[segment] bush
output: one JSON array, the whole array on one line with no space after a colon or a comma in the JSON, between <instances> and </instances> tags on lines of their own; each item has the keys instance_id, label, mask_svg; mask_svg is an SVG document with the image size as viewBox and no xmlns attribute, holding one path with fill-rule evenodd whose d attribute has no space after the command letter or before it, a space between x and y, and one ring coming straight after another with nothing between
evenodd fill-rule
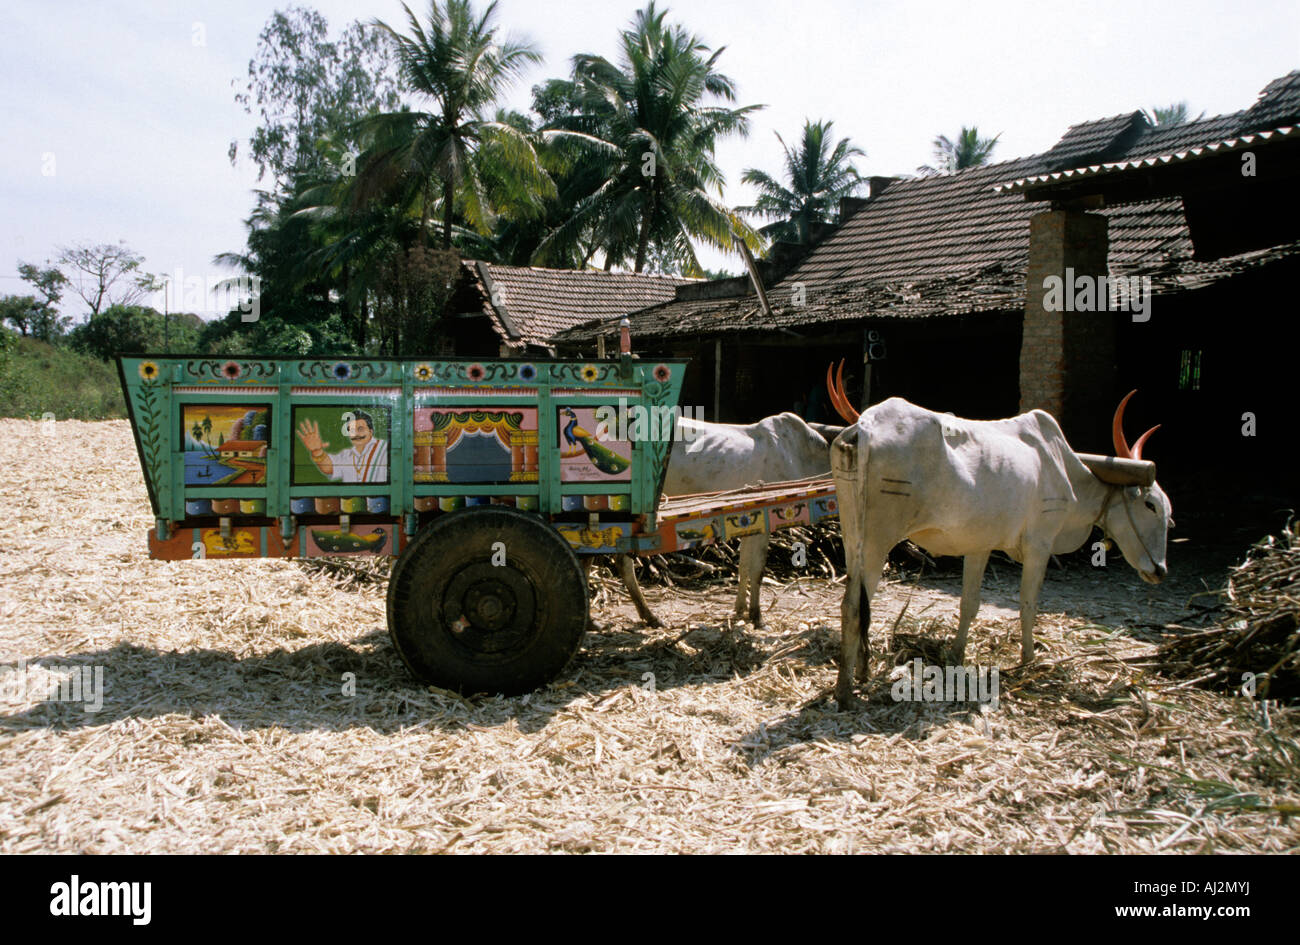
<instances>
[{"instance_id":1,"label":"bush","mask_svg":"<svg viewBox=\"0 0 1300 945\"><path fill-rule=\"evenodd\" d=\"M0 330L0 415L38 419L51 412L57 420L70 419L94 420L126 417L125 408L115 363L105 363L89 356L32 339L19 337L7 330Z\"/></svg>"}]
</instances>

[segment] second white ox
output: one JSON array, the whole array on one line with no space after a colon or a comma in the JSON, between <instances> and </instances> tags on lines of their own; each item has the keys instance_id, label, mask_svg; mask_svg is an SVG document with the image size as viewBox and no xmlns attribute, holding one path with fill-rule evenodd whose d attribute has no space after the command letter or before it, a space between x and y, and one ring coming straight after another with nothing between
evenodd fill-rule
<instances>
[{"instance_id":1,"label":"second white ox","mask_svg":"<svg viewBox=\"0 0 1300 945\"><path fill-rule=\"evenodd\" d=\"M760 483L773 483L827 475L830 471L830 440L844 428L810 424L789 411L745 425L724 424L679 417L663 489L665 497L733 490ZM760 586L769 544L767 533L741 538L739 572L734 617L761 624ZM646 603L635 576L630 557L620 556L619 573L643 621L653 626L662 625Z\"/></svg>"},{"instance_id":2,"label":"second white ox","mask_svg":"<svg viewBox=\"0 0 1300 945\"><path fill-rule=\"evenodd\" d=\"M1073 452L1055 419L1041 409L1000 421L972 421L930 411L895 397L867 409L833 442L832 461L849 575L842 605L842 648L835 698L851 704L854 679L865 679L870 605L891 547L907 538L934 554L965 556L958 631L949 661L962 663L968 628L979 610L981 580L991 551L1000 549L1023 564L1020 592L1021 660L1031 661L1038 599L1050 555L1079 549L1096 524L1117 543L1125 559L1151 584L1166 576L1166 539L1172 505L1154 480L1154 464L1141 460L1141 448L1152 429L1130 450L1122 435L1123 399L1112 423L1118 459ZM850 419L852 407L840 411Z\"/></svg>"}]
</instances>

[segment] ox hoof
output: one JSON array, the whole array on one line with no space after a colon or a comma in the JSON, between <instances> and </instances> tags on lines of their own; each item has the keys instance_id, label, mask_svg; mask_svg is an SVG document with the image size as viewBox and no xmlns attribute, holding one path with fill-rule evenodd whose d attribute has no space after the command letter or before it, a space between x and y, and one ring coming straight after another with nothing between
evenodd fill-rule
<instances>
[{"instance_id":1,"label":"ox hoof","mask_svg":"<svg viewBox=\"0 0 1300 945\"><path fill-rule=\"evenodd\" d=\"M642 618L645 625L652 628L662 628L666 625L661 619L651 613L648 617Z\"/></svg>"},{"instance_id":2,"label":"ox hoof","mask_svg":"<svg viewBox=\"0 0 1300 945\"><path fill-rule=\"evenodd\" d=\"M859 711L865 707L865 702L851 691L846 691L836 688L835 699L838 711L843 712L855 712Z\"/></svg>"},{"instance_id":3,"label":"ox hoof","mask_svg":"<svg viewBox=\"0 0 1300 945\"><path fill-rule=\"evenodd\" d=\"M606 632L607 627L589 616L587 622L586 629L588 632L601 633Z\"/></svg>"}]
</instances>

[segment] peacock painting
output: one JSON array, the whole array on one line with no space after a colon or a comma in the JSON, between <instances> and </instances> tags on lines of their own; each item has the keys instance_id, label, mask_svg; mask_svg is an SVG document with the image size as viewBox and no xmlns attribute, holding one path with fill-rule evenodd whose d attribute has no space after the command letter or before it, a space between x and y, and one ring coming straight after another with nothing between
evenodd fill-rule
<instances>
[{"instance_id":1,"label":"peacock painting","mask_svg":"<svg viewBox=\"0 0 1300 945\"><path fill-rule=\"evenodd\" d=\"M596 436L579 425L579 418L572 408L564 407L560 409L563 441L562 458L568 460L585 455L590 464L606 476L619 476L627 472L631 464L631 458L620 455L598 441Z\"/></svg>"}]
</instances>

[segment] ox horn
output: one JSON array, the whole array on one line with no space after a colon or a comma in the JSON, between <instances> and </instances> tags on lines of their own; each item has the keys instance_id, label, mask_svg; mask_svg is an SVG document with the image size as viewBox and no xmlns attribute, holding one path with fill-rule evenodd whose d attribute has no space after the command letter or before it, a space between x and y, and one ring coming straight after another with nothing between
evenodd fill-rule
<instances>
[{"instance_id":1,"label":"ox horn","mask_svg":"<svg viewBox=\"0 0 1300 945\"><path fill-rule=\"evenodd\" d=\"M1137 393L1136 388L1127 394L1121 401L1114 416L1112 424L1112 433L1114 449L1117 457L1123 459L1142 460L1141 452L1144 445L1149 438L1161 425L1152 427L1140 436L1131 449L1124 436L1123 429L1123 416L1128 401Z\"/></svg>"},{"instance_id":2,"label":"ox horn","mask_svg":"<svg viewBox=\"0 0 1300 945\"><path fill-rule=\"evenodd\" d=\"M843 389L843 377L844 359L842 359L839 366L838 376L833 379L834 362L828 364L826 381L828 393L832 403L840 417L850 424L856 423L860 413L853 408Z\"/></svg>"}]
</instances>

